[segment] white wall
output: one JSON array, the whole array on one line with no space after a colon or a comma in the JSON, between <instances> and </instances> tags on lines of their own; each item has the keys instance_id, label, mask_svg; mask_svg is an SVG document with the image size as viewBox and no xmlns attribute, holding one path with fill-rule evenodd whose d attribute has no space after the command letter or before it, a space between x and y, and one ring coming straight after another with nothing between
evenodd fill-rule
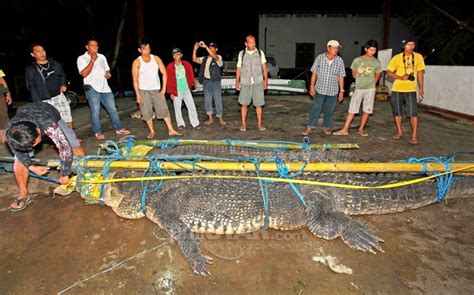
<instances>
[{"instance_id":1,"label":"white wall","mask_svg":"<svg viewBox=\"0 0 474 295\"><path fill-rule=\"evenodd\" d=\"M266 50L265 54L273 54L279 64L280 68L295 68L296 43L315 43L315 57L319 54L326 51L326 47L327 41L334 39L338 40L343 47L339 52L348 68L354 58L360 55L362 47L368 39L374 39L381 43L382 29L382 15L372 15L368 16L358 15L345 15L334 17L319 14L305 15L287 14L277 15L280 16L262 14L259 18L259 26L258 47L263 50L265 47L265 28L267 29ZM397 53L399 48L401 49L401 41L409 32L398 19L392 17L389 42L390 47L394 49L394 53Z\"/></svg>"},{"instance_id":2,"label":"white wall","mask_svg":"<svg viewBox=\"0 0 474 295\"><path fill-rule=\"evenodd\" d=\"M422 103L428 105L468 115L474 116L474 67L470 66L427 66L425 72L425 83L424 87L425 93L425 97Z\"/></svg>"}]
</instances>

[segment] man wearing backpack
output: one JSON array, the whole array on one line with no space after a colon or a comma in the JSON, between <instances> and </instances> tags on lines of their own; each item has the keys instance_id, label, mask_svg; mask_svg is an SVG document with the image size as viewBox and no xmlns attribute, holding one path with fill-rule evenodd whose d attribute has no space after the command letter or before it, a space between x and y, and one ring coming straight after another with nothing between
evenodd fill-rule
<instances>
[{"instance_id":1,"label":"man wearing backpack","mask_svg":"<svg viewBox=\"0 0 474 295\"><path fill-rule=\"evenodd\" d=\"M236 82L235 89L240 92L238 101L241 105L241 116L242 122L240 131L246 131L246 118L249 104L252 102L256 109L257 121L257 126L260 131L263 131L267 129L262 125L262 107L265 103L264 98L264 91L268 86L268 74L264 52L256 48L255 36L248 35L245 42L246 48L239 53L238 58L236 74Z\"/></svg>"}]
</instances>

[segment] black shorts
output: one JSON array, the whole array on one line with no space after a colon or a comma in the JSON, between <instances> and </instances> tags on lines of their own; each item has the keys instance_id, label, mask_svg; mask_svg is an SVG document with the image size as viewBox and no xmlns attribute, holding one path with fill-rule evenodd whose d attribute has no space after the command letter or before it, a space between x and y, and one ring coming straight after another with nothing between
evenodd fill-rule
<instances>
[{"instance_id":1,"label":"black shorts","mask_svg":"<svg viewBox=\"0 0 474 295\"><path fill-rule=\"evenodd\" d=\"M412 117L417 116L417 92L400 92L392 91L391 98L391 103L393 116L400 116L405 115L408 117Z\"/></svg>"}]
</instances>

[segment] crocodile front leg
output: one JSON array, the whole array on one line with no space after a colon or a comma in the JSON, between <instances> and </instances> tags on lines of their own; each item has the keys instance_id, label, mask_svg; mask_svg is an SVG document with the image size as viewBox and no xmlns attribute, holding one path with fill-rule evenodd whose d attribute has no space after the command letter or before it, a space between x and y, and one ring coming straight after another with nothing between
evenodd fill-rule
<instances>
[{"instance_id":1,"label":"crocodile front leg","mask_svg":"<svg viewBox=\"0 0 474 295\"><path fill-rule=\"evenodd\" d=\"M309 203L306 211L308 219L307 225L309 229L315 236L330 240L340 237L351 248L365 252L368 251L375 254L374 250L383 251L379 243L384 241L373 234L361 223L359 221L353 220L342 212L333 211L329 200L318 198L315 202Z\"/></svg>"},{"instance_id":2,"label":"crocodile front leg","mask_svg":"<svg viewBox=\"0 0 474 295\"><path fill-rule=\"evenodd\" d=\"M151 214L150 219L159 223L160 227L167 231L173 239L177 242L180 249L186 258L194 273L205 276L210 274L207 267L207 264L212 264L212 258L201 254L200 241L185 223L181 221L175 207L181 203L177 203L173 198L173 194L179 194L178 190L174 189L169 189L157 203L153 204L154 206L152 210L148 210L147 214Z\"/></svg>"},{"instance_id":3,"label":"crocodile front leg","mask_svg":"<svg viewBox=\"0 0 474 295\"><path fill-rule=\"evenodd\" d=\"M176 240L180 249L186 258L194 273L205 276L210 274L207 267L207 264L212 264L212 258L201 254L200 240L192 233L190 229L173 214L170 214L159 217L160 226L168 232L174 240Z\"/></svg>"}]
</instances>

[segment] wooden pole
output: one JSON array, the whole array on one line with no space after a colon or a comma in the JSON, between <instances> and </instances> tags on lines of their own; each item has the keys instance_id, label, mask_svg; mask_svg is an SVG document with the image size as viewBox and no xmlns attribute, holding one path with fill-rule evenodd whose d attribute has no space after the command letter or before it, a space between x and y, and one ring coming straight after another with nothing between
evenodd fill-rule
<instances>
[{"instance_id":1,"label":"wooden pole","mask_svg":"<svg viewBox=\"0 0 474 295\"><path fill-rule=\"evenodd\" d=\"M423 171L423 165L418 163L308 163L305 167L305 163L301 162L286 162L285 164L291 172L300 171L304 166L304 171L311 172L362 172L366 173L383 172L419 173ZM159 169L173 171L204 170L227 171L256 171L254 163L237 162L197 162L193 165L188 162L160 162ZM145 170L149 168L149 161L115 161L110 164L110 169L130 169ZM453 170L468 168L462 171L464 173L474 173L474 163L450 163ZM426 163L428 173L437 172L443 172L448 171L443 164L437 163ZM270 172L278 172L276 163L265 162L259 164L259 171ZM79 166L99 169L103 167L105 162L93 160L81 162Z\"/></svg>"},{"instance_id":2,"label":"wooden pole","mask_svg":"<svg viewBox=\"0 0 474 295\"><path fill-rule=\"evenodd\" d=\"M230 141L228 142L224 140L202 140L182 139L176 140L170 139L172 140L149 140L135 141L133 145L147 145L157 147L169 145L169 146L180 145L199 145L220 146L243 147L267 148L274 149L302 149L302 144L290 142L286 143L270 142L241 141ZM310 149L355 149L359 148L358 144L350 143L345 144L309 144L306 146ZM124 143L120 143L119 146L124 146Z\"/></svg>"}]
</instances>

